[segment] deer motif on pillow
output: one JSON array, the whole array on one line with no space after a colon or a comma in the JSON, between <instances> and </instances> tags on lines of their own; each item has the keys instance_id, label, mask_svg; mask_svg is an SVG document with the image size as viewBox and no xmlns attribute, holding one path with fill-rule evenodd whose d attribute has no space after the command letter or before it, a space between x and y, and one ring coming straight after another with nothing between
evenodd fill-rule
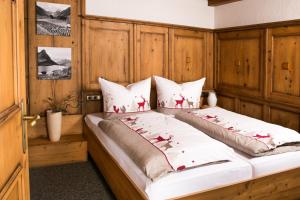
<instances>
[{"instance_id":1,"label":"deer motif on pillow","mask_svg":"<svg viewBox=\"0 0 300 200\"><path fill-rule=\"evenodd\" d=\"M188 109L199 108L202 90L202 88L205 82L205 78L196 81L179 84L171 80L156 76L154 76L155 82L156 82L157 94L157 104L158 108L182 109Z\"/></svg>"},{"instance_id":2,"label":"deer motif on pillow","mask_svg":"<svg viewBox=\"0 0 300 200\"><path fill-rule=\"evenodd\" d=\"M99 78L99 81L103 95L104 105L104 112L111 113L118 113L116 114L135 112L142 112L151 110L149 100L150 100L151 82L151 78L146 79L129 85L126 87L122 85L106 80L102 78Z\"/></svg>"}]
</instances>

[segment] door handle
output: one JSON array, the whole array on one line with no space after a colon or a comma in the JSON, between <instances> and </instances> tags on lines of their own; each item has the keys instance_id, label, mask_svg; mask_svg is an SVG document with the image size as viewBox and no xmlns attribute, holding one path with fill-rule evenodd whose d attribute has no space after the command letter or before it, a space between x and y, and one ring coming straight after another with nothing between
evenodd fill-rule
<instances>
[{"instance_id":1,"label":"door handle","mask_svg":"<svg viewBox=\"0 0 300 200\"><path fill-rule=\"evenodd\" d=\"M32 126L32 127L36 125L37 121L41 118L40 115L29 116L25 115L24 115L22 119L25 121L30 121L30 126Z\"/></svg>"}]
</instances>

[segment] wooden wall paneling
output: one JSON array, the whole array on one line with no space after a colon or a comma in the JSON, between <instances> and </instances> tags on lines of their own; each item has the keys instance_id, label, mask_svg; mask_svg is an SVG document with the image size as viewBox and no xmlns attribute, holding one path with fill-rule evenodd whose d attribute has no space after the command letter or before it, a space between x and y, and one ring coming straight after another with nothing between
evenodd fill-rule
<instances>
[{"instance_id":1,"label":"wooden wall paneling","mask_svg":"<svg viewBox=\"0 0 300 200\"><path fill-rule=\"evenodd\" d=\"M272 121L270 119L270 106L266 104L264 104L263 107L263 120L267 122L268 122Z\"/></svg>"},{"instance_id":2,"label":"wooden wall paneling","mask_svg":"<svg viewBox=\"0 0 300 200\"><path fill-rule=\"evenodd\" d=\"M215 74L214 65L215 60L214 51L214 33L210 32L206 32L206 45L207 49L206 54L206 79L204 88L208 90L212 90L215 88L214 85Z\"/></svg>"},{"instance_id":3,"label":"wooden wall paneling","mask_svg":"<svg viewBox=\"0 0 300 200\"><path fill-rule=\"evenodd\" d=\"M53 165L58 165L62 164L78 162L82 162L87 160L87 142L82 135L70 135L66 136L62 136L60 141L55 143L51 142L47 139L41 138L30 140L29 145L29 159L30 167L39 167Z\"/></svg>"},{"instance_id":4,"label":"wooden wall paneling","mask_svg":"<svg viewBox=\"0 0 300 200\"><path fill-rule=\"evenodd\" d=\"M300 106L300 43L300 26L287 26L285 27L281 27L273 28L268 30L268 43L267 41L268 54L267 71L268 69L267 78L267 95L268 99L274 100L279 102Z\"/></svg>"},{"instance_id":5,"label":"wooden wall paneling","mask_svg":"<svg viewBox=\"0 0 300 200\"><path fill-rule=\"evenodd\" d=\"M264 105L262 104L252 102L245 100L240 100L239 111L239 113L255 118L262 120L264 119Z\"/></svg>"},{"instance_id":6,"label":"wooden wall paneling","mask_svg":"<svg viewBox=\"0 0 300 200\"><path fill-rule=\"evenodd\" d=\"M52 96L53 81L49 80L37 80L37 46L54 47L65 47L72 48L72 71L71 80L60 80L56 81L56 95L58 99L61 99L67 95L71 93L75 93L80 95L81 89L81 62L80 58L81 54L80 41L81 28L80 15L80 0L52 0L47 2L67 4L71 4L71 36L69 37L60 36L40 35L36 35L36 12L35 8L36 0L28 0L28 58L29 62L28 64L29 72L28 76L29 90L29 94L30 106L29 104L30 113L33 114L39 113L43 114L46 109L48 105L44 101L47 97ZM75 114L80 113L80 108L76 109L72 109L70 113Z\"/></svg>"},{"instance_id":7,"label":"wooden wall paneling","mask_svg":"<svg viewBox=\"0 0 300 200\"><path fill-rule=\"evenodd\" d=\"M299 124L300 122L299 113L298 113L275 107L270 107L270 122L273 123L287 127L295 130L299 132Z\"/></svg>"},{"instance_id":8,"label":"wooden wall paneling","mask_svg":"<svg viewBox=\"0 0 300 200\"><path fill-rule=\"evenodd\" d=\"M218 33L216 36L216 53L217 57L216 62L216 86L218 90L227 91L236 94L240 94L248 96L253 96L262 97L264 89L263 73L264 71L264 31L259 29L257 30L235 31Z\"/></svg>"},{"instance_id":9,"label":"wooden wall paneling","mask_svg":"<svg viewBox=\"0 0 300 200\"><path fill-rule=\"evenodd\" d=\"M222 108L232 111L235 111L236 109L236 99L233 97L222 95L218 95L218 100L217 105L221 107Z\"/></svg>"},{"instance_id":10,"label":"wooden wall paneling","mask_svg":"<svg viewBox=\"0 0 300 200\"><path fill-rule=\"evenodd\" d=\"M155 26L139 25L135 25L135 35L134 40L135 48L135 67L134 72L135 70L135 76L134 80L137 81L145 79L153 75L157 75L159 76L168 78L169 70L169 64L168 47L169 49L168 42L168 28Z\"/></svg>"},{"instance_id":11,"label":"wooden wall paneling","mask_svg":"<svg viewBox=\"0 0 300 200\"><path fill-rule=\"evenodd\" d=\"M64 115L64 116L62 119L62 124L63 124L61 132L62 136L65 135L82 134L83 126L83 119L82 115ZM46 117L41 117L41 118L38 122L35 127L28 126L28 131L30 132L29 139L32 139L40 137L46 138L48 137L47 132L47 128Z\"/></svg>"},{"instance_id":12,"label":"wooden wall paneling","mask_svg":"<svg viewBox=\"0 0 300 200\"><path fill-rule=\"evenodd\" d=\"M112 22L106 22L98 20L83 20L83 44L82 48L83 56L83 88L86 90L99 90L98 77L102 77L115 82L126 85L133 82L133 24Z\"/></svg>"},{"instance_id":13,"label":"wooden wall paneling","mask_svg":"<svg viewBox=\"0 0 300 200\"><path fill-rule=\"evenodd\" d=\"M206 75L212 75L211 71L208 73L207 67L212 65L208 65L207 66L208 62L213 62L213 58L210 54L207 58L208 50L212 47L208 48L207 37L207 33L205 32L194 30L195 31L190 30L176 29L169 29L170 41L170 51L169 49L171 72L170 76L175 82L180 82L193 81L205 77L209 80L213 81L213 77L209 77ZM210 37L210 43L212 40L211 35ZM213 45L211 42L209 45ZM208 61L208 57L210 58Z\"/></svg>"}]
</instances>

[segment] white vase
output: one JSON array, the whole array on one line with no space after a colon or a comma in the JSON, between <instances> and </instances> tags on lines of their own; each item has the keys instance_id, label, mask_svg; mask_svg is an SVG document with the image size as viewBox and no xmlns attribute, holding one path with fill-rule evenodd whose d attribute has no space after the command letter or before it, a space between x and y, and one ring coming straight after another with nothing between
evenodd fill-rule
<instances>
[{"instance_id":1,"label":"white vase","mask_svg":"<svg viewBox=\"0 0 300 200\"><path fill-rule=\"evenodd\" d=\"M211 91L210 90L208 97L207 102L208 100L208 105L211 107L215 107L217 104L217 97L215 92Z\"/></svg>"},{"instance_id":2,"label":"white vase","mask_svg":"<svg viewBox=\"0 0 300 200\"><path fill-rule=\"evenodd\" d=\"M62 112L53 112L50 110L48 110L47 113L47 125L48 133L50 141L54 142L58 142L60 139L61 135L62 117Z\"/></svg>"}]
</instances>

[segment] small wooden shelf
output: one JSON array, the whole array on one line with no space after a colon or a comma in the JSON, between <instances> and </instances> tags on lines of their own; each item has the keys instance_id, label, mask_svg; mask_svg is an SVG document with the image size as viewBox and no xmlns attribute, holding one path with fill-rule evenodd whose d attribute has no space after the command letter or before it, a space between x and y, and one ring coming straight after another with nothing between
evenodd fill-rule
<instances>
[{"instance_id":1,"label":"small wooden shelf","mask_svg":"<svg viewBox=\"0 0 300 200\"><path fill-rule=\"evenodd\" d=\"M40 167L44 166L57 165L71 163L85 161L87 160L87 142L81 134L70 135L62 136L60 142L52 142L47 138L43 138L29 139L28 145L29 147L29 163L30 167Z\"/></svg>"}]
</instances>

